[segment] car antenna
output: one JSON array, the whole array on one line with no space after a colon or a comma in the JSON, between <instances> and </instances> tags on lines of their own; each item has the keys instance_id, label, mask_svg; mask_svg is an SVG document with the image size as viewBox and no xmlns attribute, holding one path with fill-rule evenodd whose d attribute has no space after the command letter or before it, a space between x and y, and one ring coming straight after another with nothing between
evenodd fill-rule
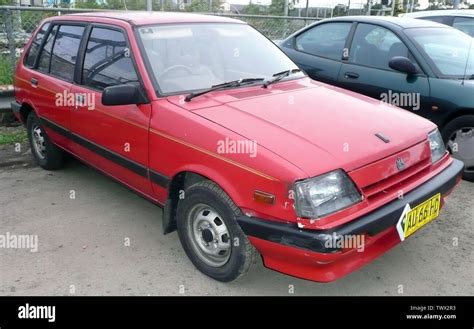
<instances>
[{"instance_id":1,"label":"car antenna","mask_svg":"<svg viewBox=\"0 0 474 329\"><path fill-rule=\"evenodd\" d=\"M473 45L474 37L472 37L470 41L470 43L467 58L465 66L465 68L463 76L462 85L464 85L466 77L469 61L471 53L471 52Z\"/></svg>"}]
</instances>

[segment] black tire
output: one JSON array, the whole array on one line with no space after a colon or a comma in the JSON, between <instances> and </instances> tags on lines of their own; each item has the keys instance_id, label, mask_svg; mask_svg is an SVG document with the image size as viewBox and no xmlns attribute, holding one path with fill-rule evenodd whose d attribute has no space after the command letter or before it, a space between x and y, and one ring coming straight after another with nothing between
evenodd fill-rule
<instances>
[{"instance_id":1,"label":"black tire","mask_svg":"<svg viewBox=\"0 0 474 329\"><path fill-rule=\"evenodd\" d=\"M43 169L50 170L54 170L62 168L64 164L64 152L59 148L51 142L43 127L42 127L38 118L34 112L30 112L27 118L27 132L31 151L35 160ZM41 155L40 152L35 145L35 138L33 137L34 131L38 131L38 129L41 133L43 138L44 151Z\"/></svg>"},{"instance_id":2,"label":"black tire","mask_svg":"<svg viewBox=\"0 0 474 329\"><path fill-rule=\"evenodd\" d=\"M453 133L463 128L474 127L474 115L464 115L454 119L444 126L441 132L443 139L448 147L449 140ZM463 179L469 181L474 182L474 175L473 168L465 168L465 170L463 173ZM456 158L455 152L452 152L452 156ZM468 169L471 172L467 172Z\"/></svg>"},{"instance_id":3,"label":"black tire","mask_svg":"<svg viewBox=\"0 0 474 329\"><path fill-rule=\"evenodd\" d=\"M241 214L240 210L223 190L214 183L210 181L201 181L191 186L185 190L185 197L179 201L177 212L177 228L179 237L184 250L195 267L208 276L218 281L227 282L233 281L247 273L253 263L257 252L250 243L238 224L235 217ZM197 240L192 238L194 233L191 227L196 219L190 218L194 209L200 205L208 206L219 214L219 218L223 221L230 236L230 254L224 265L211 266L205 262L199 254L198 244Z\"/></svg>"}]
</instances>

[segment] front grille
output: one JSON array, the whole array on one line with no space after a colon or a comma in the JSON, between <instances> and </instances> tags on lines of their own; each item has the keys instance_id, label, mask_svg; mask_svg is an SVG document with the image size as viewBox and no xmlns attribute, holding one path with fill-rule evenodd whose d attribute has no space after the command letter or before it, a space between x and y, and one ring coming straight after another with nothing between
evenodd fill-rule
<instances>
[{"instance_id":1,"label":"front grille","mask_svg":"<svg viewBox=\"0 0 474 329\"><path fill-rule=\"evenodd\" d=\"M431 159L427 159L420 162L414 165L409 168L404 170L397 174L393 175L378 182L370 185L366 187L362 188L362 190L365 196L370 199L375 197L381 193L385 194L399 191L400 190L402 191L404 185L408 185L408 183L415 180L419 177L423 176L427 170L428 172L431 165Z\"/></svg>"},{"instance_id":2,"label":"front grille","mask_svg":"<svg viewBox=\"0 0 474 329\"><path fill-rule=\"evenodd\" d=\"M431 153L428 141L424 141L384 159L378 161L358 169L350 173L350 175L369 202L398 195L402 195L407 192L404 188L411 185L430 171L431 164ZM405 169L401 170L397 167L397 160L403 159L405 165Z\"/></svg>"}]
</instances>

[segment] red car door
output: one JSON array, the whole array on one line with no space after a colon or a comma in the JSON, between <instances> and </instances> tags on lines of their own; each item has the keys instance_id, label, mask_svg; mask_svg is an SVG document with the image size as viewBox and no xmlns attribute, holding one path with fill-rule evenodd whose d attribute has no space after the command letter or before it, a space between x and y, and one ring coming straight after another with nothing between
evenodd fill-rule
<instances>
[{"instance_id":1,"label":"red car door","mask_svg":"<svg viewBox=\"0 0 474 329\"><path fill-rule=\"evenodd\" d=\"M31 85L29 97L31 103L36 110L41 119L42 124L56 143L65 148L69 147L70 141L66 136L67 132L70 128L70 120L68 99L67 96L70 90L74 76L75 64L80 42L86 26L72 23L68 24L52 26L38 59L37 65L26 69L25 82Z\"/></svg>"},{"instance_id":2,"label":"red car door","mask_svg":"<svg viewBox=\"0 0 474 329\"><path fill-rule=\"evenodd\" d=\"M148 176L148 130L151 111L151 104L133 105L107 106L101 104L102 91L105 87L129 83L141 85L133 59L125 31L117 27L106 27L102 26L92 26L85 50L80 79L81 83L72 87L71 92L77 101L71 111L71 126L72 138L75 142L73 153L132 188L147 195L151 195L151 186Z\"/></svg>"}]
</instances>

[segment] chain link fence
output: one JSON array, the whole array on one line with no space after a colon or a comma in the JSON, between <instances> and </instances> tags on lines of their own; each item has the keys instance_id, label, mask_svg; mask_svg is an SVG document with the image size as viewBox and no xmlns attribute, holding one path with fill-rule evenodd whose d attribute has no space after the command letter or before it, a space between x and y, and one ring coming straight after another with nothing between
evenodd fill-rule
<instances>
[{"instance_id":1,"label":"chain link fence","mask_svg":"<svg viewBox=\"0 0 474 329\"><path fill-rule=\"evenodd\" d=\"M20 55L24 45L29 39L32 33L43 19L52 16L81 12L90 12L96 10L86 9L69 9L29 7L0 6L0 85L11 84L13 79L13 72L16 61ZM256 15L244 15L217 13L212 15L226 16L244 21L253 26L269 38L275 41L281 40L305 26L319 20L315 18Z\"/></svg>"}]
</instances>

